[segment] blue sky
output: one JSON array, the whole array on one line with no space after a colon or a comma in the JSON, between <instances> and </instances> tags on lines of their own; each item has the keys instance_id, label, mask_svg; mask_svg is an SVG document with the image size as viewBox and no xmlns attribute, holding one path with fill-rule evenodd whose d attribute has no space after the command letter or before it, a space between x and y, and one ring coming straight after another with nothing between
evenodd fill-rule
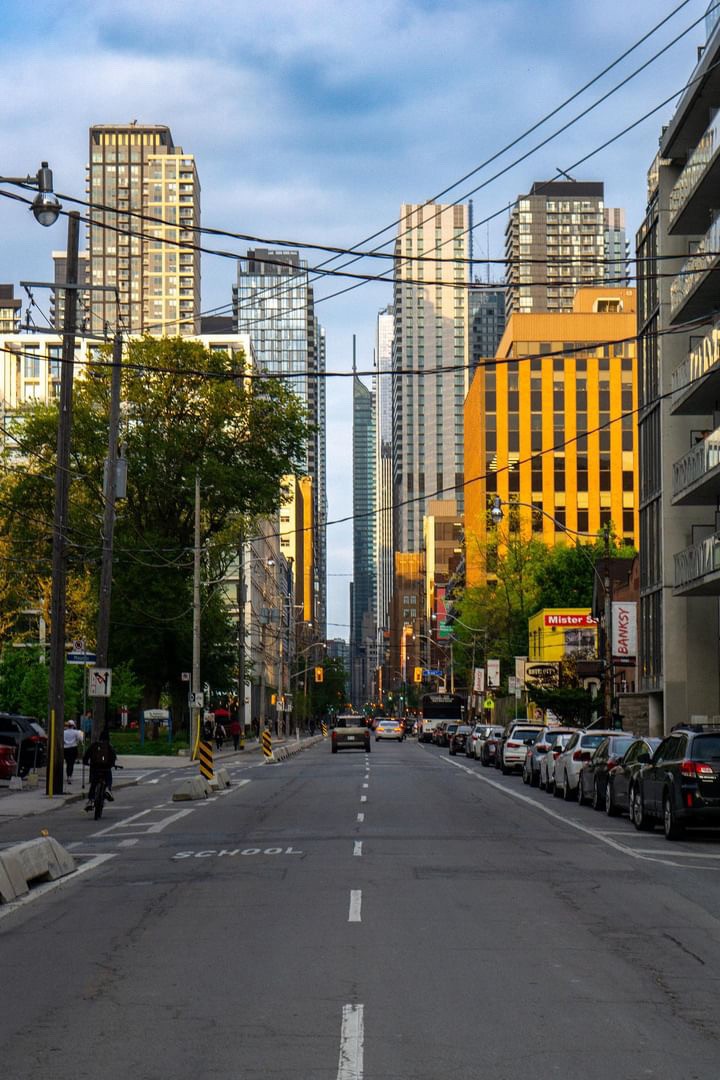
<instances>
[{"instance_id":1,"label":"blue sky","mask_svg":"<svg viewBox=\"0 0 720 1080\"><path fill-rule=\"evenodd\" d=\"M495 153L591 78L677 6L680 0L607 0L585 3L574 0L347 0L244 0L240 5L212 0L98 0L57 5L2 0L4 60L0 70L0 174L34 173L42 158L51 162L58 190L83 196L88 127L93 123L132 120L169 124L177 144L196 155L202 187L202 223L263 237L283 237L350 246L396 220L401 202L425 200ZM683 85L690 76L705 30L701 24L620 92L550 144L473 196L476 221L497 211L536 181L566 168ZM673 114L670 105L577 171L576 178L606 181L606 204L626 207L631 236L644 213L645 173L655 153L661 125ZM348 370L356 332L360 368L371 367L376 312L391 300L390 286L367 285L335 300L321 299L339 287L334 278L317 284L318 316L327 329L329 369ZM63 225L42 231L17 204L0 199L0 282L49 277L51 251L65 246ZM458 198L571 118L703 14L708 0L690 0L661 31L555 120L449 196ZM349 380L335 380L328 388L330 518L351 512L350 463L346 434L352 408ZM341 526L329 530L331 636L347 635L347 590L352 559L351 527ZM229 302L235 273L233 261L204 257L203 309ZM505 214L475 232L475 251L502 257Z\"/></svg>"}]
</instances>

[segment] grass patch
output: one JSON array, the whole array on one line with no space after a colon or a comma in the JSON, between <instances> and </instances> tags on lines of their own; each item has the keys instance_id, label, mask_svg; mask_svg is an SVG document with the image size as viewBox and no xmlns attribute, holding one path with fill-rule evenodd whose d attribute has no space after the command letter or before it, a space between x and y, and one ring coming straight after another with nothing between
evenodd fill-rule
<instances>
[{"instance_id":1,"label":"grass patch","mask_svg":"<svg viewBox=\"0 0 720 1080\"><path fill-rule=\"evenodd\" d=\"M181 734L169 742L165 735L155 740L146 737L144 743L140 743L139 733L135 731L116 731L111 731L111 741L117 753L125 755L177 755L179 750L188 748L189 744L186 736Z\"/></svg>"}]
</instances>

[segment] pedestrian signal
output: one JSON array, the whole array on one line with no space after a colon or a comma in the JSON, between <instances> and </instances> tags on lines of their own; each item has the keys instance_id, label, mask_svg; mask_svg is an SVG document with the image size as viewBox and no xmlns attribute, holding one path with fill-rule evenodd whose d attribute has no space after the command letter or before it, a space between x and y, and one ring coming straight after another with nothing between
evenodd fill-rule
<instances>
[{"instance_id":1,"label":"pedestrian signal","mask_svg":"<svg viewBox=\"0 0 720 1080\"><path fill-rule=\"evenodd\" d=\"M414 667L414 683L422 683L423 677L423 671L422 667Z\"/></svg>"},{"instance_id":2,"label":"pedestrian signal","mask_svg":"<svg viewBox=\"0 0 720 1080\"><path fill-rule=\"evenodd\" d=\"M324 670L322 666L316 666L314 670L314 677L316 683L322 683L324 680Z\"/></svg>"}]
</instances>

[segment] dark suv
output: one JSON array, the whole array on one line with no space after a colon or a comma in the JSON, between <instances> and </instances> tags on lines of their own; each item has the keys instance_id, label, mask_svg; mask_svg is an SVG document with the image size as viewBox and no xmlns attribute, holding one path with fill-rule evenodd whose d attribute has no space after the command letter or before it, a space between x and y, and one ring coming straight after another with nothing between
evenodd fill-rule
<instances>
[{"instance_id":1,"label":"dark suv","mask_svg":"<svg viewBox=\"0 0 720 1080\"><path fill-rule=\"evenodd\" d=\"M41 767L46 764L47 737L45 732L36 719L32 717L6 713L0 713L0 744L15 746L15 753L18 763L18 773L22 776L27 774L33 768Z\"/></svg>"},{"instance_id":2,"label":"dark suv","mask_svg":"<svg viewBox=\"0 0 720 1080\"><path fill-rule=\"evenodd\" d=\"M652 829L654 825L662 822L666 839L673 840L681 836L685 826L720 826L720 727L708 725L678 725L662 741L648 761L644 763L633 779L629 797L631 819L638 830Z\"/></svg>"}]
</instances>

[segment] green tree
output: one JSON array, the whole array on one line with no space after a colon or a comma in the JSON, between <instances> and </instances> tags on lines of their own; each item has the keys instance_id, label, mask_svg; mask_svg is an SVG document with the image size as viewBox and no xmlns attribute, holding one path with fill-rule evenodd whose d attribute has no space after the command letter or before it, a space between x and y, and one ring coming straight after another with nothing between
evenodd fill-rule
<instances>
[{"instance_id":1,"label":"green tree","mask_svg":"<svg viewBox=\"0 0 720 1080\"><path fill-rule=\"evenodd\" d=\"M238 376L244 357L211 351L191 339L141 339L131 340L124 363L122 440L128 465L128 497L117 506L110 655L111 667L130 662L142 685L144 705L156 705L163 688L181 695L180 673L192 665L192 552L194 540L194 484L196 472L201 478L203 570L203 593L202 679L220 685L231 685L235 633L217 585L233 556L243 524L256 515L268 515L278 508L282 476L297 471L310 431L302 401L280 380L270 377L258 383ZM75 390L69 539L73 572L98 574L103 473L106 450L110 379L109 349L103 349ZM51 480L57 429L57 405L30 408L23 419L21 446L24 457L22 468L9 467L0 484L0 539L5 538L16 558L32 547L38 564L50 567Z\"/></svg>"}]
</instances>

